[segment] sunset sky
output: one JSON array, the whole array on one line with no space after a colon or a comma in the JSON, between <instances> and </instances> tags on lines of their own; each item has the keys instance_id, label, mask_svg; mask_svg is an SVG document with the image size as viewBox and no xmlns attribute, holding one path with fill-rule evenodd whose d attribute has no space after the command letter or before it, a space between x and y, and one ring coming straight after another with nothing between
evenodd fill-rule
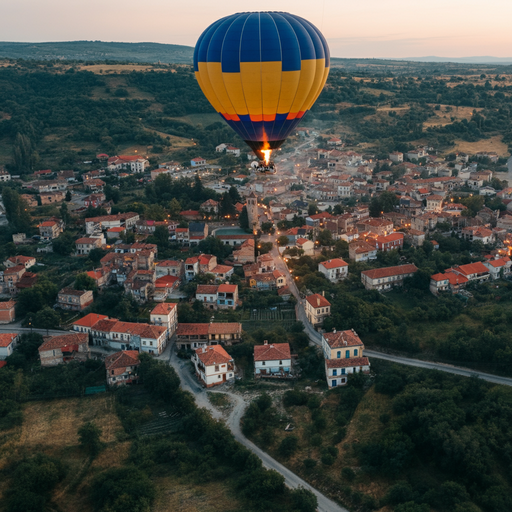
<instances>
[{"instance_id":1,"label":"sunset sky","mask_svg":"<svg viewBox=\"0 0 512 512\"><path fill-rule=\"evenodd\" d=\"M37 42L50 41L88 40L173 43L194 46L200 33L216 19L236 12L262 10L287 11L306 18L320 28L329 42L332 57L413 57L428 56L455 57L478 56L512 57L512 31L509 26L512 15L512 0L431 0L427 2L413 2L406 0L362 0L346 2L336 0L289 0L250 2L243 0L186 0L3 0L0 21L0 40Z\"/></svg>"}]
</instances>

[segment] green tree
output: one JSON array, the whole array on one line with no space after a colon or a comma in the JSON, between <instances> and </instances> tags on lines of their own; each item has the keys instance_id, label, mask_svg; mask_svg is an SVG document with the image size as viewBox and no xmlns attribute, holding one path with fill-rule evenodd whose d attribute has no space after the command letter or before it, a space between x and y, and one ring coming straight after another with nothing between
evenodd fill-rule
<instances>
[{"instance_id":1,"label":"green tree","mask_svg":"<svg viewBox=\"0 0 512 512\"><path fill-rule=\"evenodd\" d=\"M78 430L79 442L82 449L88 453L92 457L97 456L101 450L102 444L100 439L102 434L102 430L93 422L87 422L81 426Z\"/></svg>"},{"instance_id":2,"label":"green tree","mask_svg":"<svg viewBox=\"0 0 512 512\"><path fill-rule=\"evenodd\" d=\"M223 193L220 201L219 210L219 214L224 217L236 217L236 212L231 195L227 192Z\"/></svg>"},{"instance_id":3,"label":"green tree","mask_svg":"<svg viewBox=\"0 0 512 512\"><path fill-rule=\"evenodd\" d=\"M37 162L38 158L37 154L34 150L32 142L28 136L20 133L17 133L12 150L13 166L17 174L27 174L33 171L34 166Z\"/></svg>"},{"instance_id":4,"label":"green tree","mask_svg":"<svg viewBox=\"0 0 512 512\"><path fill-rule=\"evenodd\" d=\"M84 272L77 275L75 279L74 288L77 290L96 290L96 284L95 280L88 275L88 274Z\"/></svg>"},{"instance_id":5,"label":"green tree","mask_svg":"<svg viewBox=\"0 0 512 512\"><path fill-rule=\"evenodd\" d=\"M321 231L320 231L318 235L317 240L322 246L331 246L335 243L332 237L332 233L328 230L326 229Z\"/></svg>"},{"instance_id":6,"label":"green tree","mask_svg":"<svg viewBox=\"0 0 512 512\"><path fill-rule=\"evenodd\" d=\"M314 215L318 213L318 208L316 204L317 203L310 203L308 206L308 214L309 216Z\"/></svg>"},{"instance_id":7,"label":"green tree","mask_svg":"<svg viewBox=\"0 0 512 512\"><path fill-rule=\"evenodd\" d=\"M34 327L45 329L49 330L50 329L58 328L60 324L60 315L54 310L47 306L37 312L34 318Z\"/></svg>"},{"instance_id":8,"label":"green tree","mask_svg":"<svg viewBox=\"0 0 512 512\"><path fill-rule=\"evenodd\" d=\"M7 220L14 230L25 232L30 229L31 219L27 204L16 191L10 187L4 186L2 190L2 199L4 206Z\"/></svg>"},{"instance_id":9,"label":"green tree","mask_svg":"<svg viewBox=\"0 0 512 512\"><path fill-rule=\"evenodd\" d=\"M287 236L285 235L281 235L277 240L278 245L281 246L285 246L289 244L289 240Z\"/></svg>"},{"instance_id":10,"label":"green tree","mask_svg":"<svg viewBox=\"0 0 512 512\"><path fill-rule=\"evenodd\" d=\"M300 512L316 512L318 505L318 501L314 493L309 490L300 486L296 489L293 489L290 493L292 502L296 511Z\"/></svg>"},{"instance_id":11,"label":"green tree","mask_svg":"<svg viewBox=\"0 0 512 512\"><path fill-rule=\"evenodd\" d=\"M269 234L273 234L275 231L275 229L272 223L273 222L263 222L261 225L261 229L263 233Z\"/></svg>"},{"instance_id":12,"label":"green tree","mask_svg":"<svg viewBox=\"0 0 512 512\"><path fill-rule=\"evenodd\" d=\"M297 436L292 435L284 438L280 444L278 451L281 456L285 458L288 458L294 454L297 449L298 445L298 440Z\"/></svg>"},{"instance_id":13,"label":"green tree","mask_svg":"<svg viewBox=\"0 0 512 512\"><path fill-rule=\"evenodd\" d=\"M248 230L250 226L249 225L248 213L247 210L246 206L244 206L240 214L239 220L239 224L242 229Z\"/></svg>"},{"instance_id":14,"label":"green tree","mask_svg":"<svg viewBox=\"0 0 512 512\"><path fill-rule=\"evenodd\" d=\"M75 251L75 242L71 234L64 232L57 238L52 241L53 252L64 256L68 256Z\"/></svg>"},{"instance_id":15,"label":"green tree","mask_svg":"<svg viewBox=\"0 0 512 512\"><path fill-rule=\"evenodd\" d=\"M183 208L179 201L175 198L173 198L169 203L168 209L169 211L170 217L174 219L178 217Z\"/></svg>"},{"instance_id":16,"label":"green tree","mask_svg":"<svg viewBox=\"0 0 512 512\"><path fill-rule=\"evenodd\" d=\"M68 190L66 191L65 200L66 202L70 202L72 199L72 194L70 190Z\"/></svg>"},{"instance_id":17,"label":"green tree","mask_svg":"<svg viewBox=\"0 0 512 512\"><path fill-rule=\"evenodd\" d=\"M66 225L69 223L70 217L68 210L68 207L66 203L67 202L63 202L60 208L60 214L61 218Z\"/></svg>"}]
</instances>

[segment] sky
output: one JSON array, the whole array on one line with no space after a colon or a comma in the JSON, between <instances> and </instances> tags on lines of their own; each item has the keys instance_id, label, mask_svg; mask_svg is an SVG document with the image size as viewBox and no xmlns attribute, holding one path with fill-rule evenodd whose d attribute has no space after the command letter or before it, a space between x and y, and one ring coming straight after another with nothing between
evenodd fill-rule
<instances>
[{"instance_id":1,"label":"sky","mask_svg":"<svg viewBox=\"0 0 512 512\"><path fill-rule=\"evenodd\" d=\"M129 42L156 42L193 46L204 29L216 20L227 15L244 11L286 11L304 17L317 26L325 35L333 57L360 58L396 58L429 56L452 57L487 56L512 57L512 31L509 26L512 15L512 0L431 0L424 2L405 0L360 0L354 1L326 0L283 0L251 2L244 0L1 0L0 40L26 42L93 40Z\"/></svg>"}]
</instances>

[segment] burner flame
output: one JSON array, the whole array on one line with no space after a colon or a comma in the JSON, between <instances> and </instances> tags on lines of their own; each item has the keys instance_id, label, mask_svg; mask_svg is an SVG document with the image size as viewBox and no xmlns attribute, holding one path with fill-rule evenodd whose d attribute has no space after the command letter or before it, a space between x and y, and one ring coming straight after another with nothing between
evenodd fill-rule
<instances>
[{"instance_id":1,"label":"burner flame","mask_svg":"<svg viewBox=\"0 0 512 512\"><path fill-rule=\"evenodd\" d=\"M263 149L262 152L264 156L264 161L266 166L268 166L270 161L270 158L272 151L271 149Z\"/></svg>"}]
</instances>

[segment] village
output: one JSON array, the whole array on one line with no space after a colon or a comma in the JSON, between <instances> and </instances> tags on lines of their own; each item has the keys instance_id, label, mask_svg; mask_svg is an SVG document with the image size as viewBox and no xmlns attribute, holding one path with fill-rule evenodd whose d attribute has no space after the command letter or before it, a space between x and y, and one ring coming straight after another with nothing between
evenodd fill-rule
<instances>
[{"instance_id":1,"label":"village","mask_svg":"<svg viewBox=\"0 0 512 512\"><path fill-rule=\"evenodd\" d=\"M37 285L38 259L52 252L52 246L66 230L70 217L83 215L82 230L73 241L72 259L86 259L95 251L103 251L97 267L85 272L89 286L85 290L71 284L59 290L54 308L73 314L62 334L47 336L38 350L42 367L99 357L105 358L106 382L111 386L137 382L138 353L160 356L172 347L190 357L198 381L206 388L233 381L238 377L236 362L225 349L244 340L243 325L221 315L243 307L242 290L269 292L320 332L327 387L345 385L349 374L371 370L355 324L350 330L326 332L321 327L331 312L331 304L324 294L298 288L291 265L305 256L318 259L317 274L334 284L349 278L354 263L367 265L356 273L365 289L383 292L402 286L420 269L400 257L398 265L382 266L378 254L393 252L399 255L404 246L440 248L434 237L457 237L485 250L480 261L454 265L430 276L429 289L433 295L454 294L467 299L466 285L507 278L511 273L512 189L499 179L500 173L486 169L486 163L495 168L499 157L493 153L470 155L458 153L448 159L438 156L434 148L418 148L407 153L393 152L386 161L344 149L340 138L321 139L307 128L299 128L296 134L303 150L276 157L280 173L262 177L251 164L239 164L239 173L226 178L214 173L215 166L200 157L193 158L188 169L173 161L151 167L144 157L96 155L101 168L78 175L72 171L35 171L32 181L23 181L21 199L30 207L69 203L69 214L45 218L38 223L38 234L28 239L24 232L13 235L14 245L30 244L35 256L15 255L6 259L0 272L0 293L7 301L0 303L1 323L15 322L17 294ZM230 215L223 212L221 202L209 198L196 210L183 210L160 221L133 211L111 213L115 202L106 200L106 178L133 179L142 184L164 180L185 179L192 174L208 188L224 194L234 191L235 201ZM296 377L289 343L266 343L253 347L253 378L291 379ZM96 296L114 285L138 304L151 305L148 322L125 322L91 310ZM222 319L205 323L180 322L177 305L181 301L196 302ZM185 258L159 258L159 247L150 238L161 232L178 252L188 253ZM19 340L19 332L1 334L0 360L12 354ZM227 256L200 252L201 244L211 238L229 249ZM241 150L229 144L220 144L215 151L241 159ZM17 179L3 170L0 176L5 183ZM343 260L333 251L337 243L345 255ZM97 210L107 214L89 217L86 212Z\"/></svg>"}]
</instances>

